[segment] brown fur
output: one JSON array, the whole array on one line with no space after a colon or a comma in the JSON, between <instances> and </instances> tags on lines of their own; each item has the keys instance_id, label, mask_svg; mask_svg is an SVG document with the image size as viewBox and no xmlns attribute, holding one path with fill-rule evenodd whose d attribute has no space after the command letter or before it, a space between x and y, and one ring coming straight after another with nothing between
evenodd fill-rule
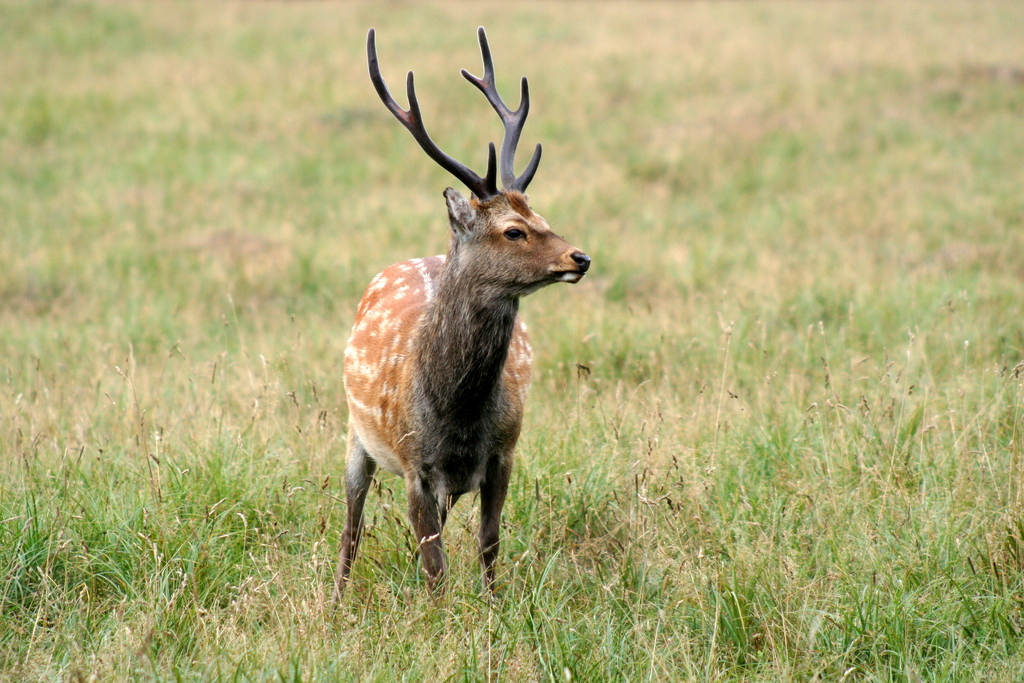
<instances>
[{"instance_id":1,"label":"brown fur","mask_svg":"<svg viewBox=\"0 0 1024 683\"><path fill-rule=\"evenodd\" d=\"M504 194L512 210L518 213L525 218L530 218L534 216L533 212L529 206L526 196L519 192L512 191Z\"/></svg>"}]
</instances>

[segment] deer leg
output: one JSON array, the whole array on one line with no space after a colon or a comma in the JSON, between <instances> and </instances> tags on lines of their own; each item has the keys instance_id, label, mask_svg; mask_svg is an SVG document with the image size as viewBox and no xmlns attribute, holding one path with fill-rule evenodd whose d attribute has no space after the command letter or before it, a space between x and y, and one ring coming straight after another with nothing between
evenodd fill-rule
<instances>
[{"instance_id":1,"label":"deer leg","mask_svg":"<svg viewBox=\"0 0 1024 683\"><path fill-rule=\"evenodd\" d=\"M410 518L416 538L424 570L427 576L428 586L432 592L436 590L445 573L446 565L441 538L441 534L447 515L447 506L441 506L435 493L426 478L415 472L407 476L407 486Z\"/></svg>"},{"instance_id":2,"label":"deer leg","mask_svg":"<svg viewBox=\"0 0 1024 683\"><path fill-rule=\"evenodd\" d=\"M336 605L342 597L363 531L363 510L366 497L376 469L376 464L369 456L354 430L350 426L348 438L348 453L346 469L346 493L347 507L346 524L343 533L335 582L334 601Z\"/></svg>"},{"instance_id":3,"label":"deer leg","mask_svg":"<svg viewBox=\"0 0 1024 683\"><path fill-rule=\"evenodd\" d=\"M495 592L495 573L494 566L499 553L499 533L501 514L505 502L511 470L509 457L509 465L501 464L492 468L480 489L481 522L479 532L479 555L484 577L484 586L492 592Z\"/></svg>"}]
</instances>

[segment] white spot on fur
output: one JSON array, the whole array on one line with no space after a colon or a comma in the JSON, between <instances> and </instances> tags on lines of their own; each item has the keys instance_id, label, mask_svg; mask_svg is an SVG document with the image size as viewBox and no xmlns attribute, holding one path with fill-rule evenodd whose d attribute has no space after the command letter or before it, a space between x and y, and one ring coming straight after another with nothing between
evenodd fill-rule
<instances>
[{"instance_id":1,"label":"white spot on fur","mask_svg":"<svg viewBox=\"0 0 1024 683\"><path fill-rule=\"evenodd\" d=\"M349 391L347 398L350 408L362 413L379 419L383 413L378 406L370 406L358 400Z\"/></svg>"},{"instance_id":2,"label":"white spot on fur","mask_svg":"<svg viewBox=\"0 0 1024 683\"><path fill-rule=\"evenodd\" d=\"M375 293L387 287L390 283L389 281L382 272L376 275L371 282L366 291L366 294Z\"/></svg>"},{"instance_id":3,"label":"white spot on fur","mask_svg":"<svg viewBox=\"0 0 1024 683\"><path fill-rule=\"evenodd\" d=\"M423 281L426 295L426 300L431 301L434 296L434 285L433 280L426 266L424 259L420 258L416 258L411 261L419 273Z\"/></svg>"}]
</instances>

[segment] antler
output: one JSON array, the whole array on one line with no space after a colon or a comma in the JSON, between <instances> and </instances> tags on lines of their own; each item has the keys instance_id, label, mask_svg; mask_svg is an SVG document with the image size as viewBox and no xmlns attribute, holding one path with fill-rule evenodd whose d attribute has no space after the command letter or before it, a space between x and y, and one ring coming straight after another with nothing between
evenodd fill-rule
<instances>
[{"instance_id":1,"label":"antler","mask_svg":"<svg viewBox=\"0 0 1024 683\"><path fill-rule=\"evenodd\" d=\"M367 48L370 77L378 94L385 105L391 112L410 132L421 147L433 160L463 183L481 200L486 200L499 195L496 184L496 156L494 143L489 143L488 166L486 176L482 178L469 168L443 152L430 138L423 124L417 99L415 94L413 71L408 72L407 83L407 91L409 102L409 110L405 111L400 107L392 96L380 72L376 51L374 29L370 29L368 35Z\"/></svg>"},{"instance_id":2,"label":"antler","mask_svg":"<svg viewBox=\"0 0 1024 683\"><path fill-rule=\"evenodd\" d=\"M539 164L542 149L540 144L537 145L532 158L523 174L517 178L514 173L514 156L521 132L529 111L529 92L527 78L523 77L521 83L521 102L519 108L513 112L502 100L496 89L492 59L484 28L479 26L478 34L484 65L484 75L482 79L474 76L464 69L460 73L483 93L503 122L505 131L501 149L501 164L500 168L502 183L506 190L524 191L533 178Z\"/></svg>"}]
</instances>

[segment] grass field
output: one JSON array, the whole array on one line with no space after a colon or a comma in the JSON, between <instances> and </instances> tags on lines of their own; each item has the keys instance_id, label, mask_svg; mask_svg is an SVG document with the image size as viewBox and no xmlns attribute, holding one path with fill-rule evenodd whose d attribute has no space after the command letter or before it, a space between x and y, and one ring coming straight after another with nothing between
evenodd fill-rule
<instances>
[{"instance_id":1,"label":"grass field","mask_svg":"<svg viewBox=\"0 0 1024 683\"><path fill-rule=\"evenodd\" d=\"M505 3L75 2L14 0L0 4L0 681L608 681L1018 681L1024 678L1024 3L1012 2ZM503 527L499 598L485 598L475 557L476 501L463 500L445 532L451 570L446 594L434 603L417 564L399 480L382 476L367 502L368 533L343 605L332 615L329 594L344 512L342 488L346 415L341 370L344 345L361 290L388 263L444 251L448 230L441 191L454 181L425 157L378 101L365 72L365 33L376 26L384 75L393 86L413 67L428 127L443 148L478 169L501 124L457 69L481 70L474 28L487 26L501 88L513 102L518 77L528 75L534 102L521 147L546 146L531 192L533 207L595 263L579 286L553 286L523 301L536 355L534 382Z\"/></svg>"}]
</instances>

